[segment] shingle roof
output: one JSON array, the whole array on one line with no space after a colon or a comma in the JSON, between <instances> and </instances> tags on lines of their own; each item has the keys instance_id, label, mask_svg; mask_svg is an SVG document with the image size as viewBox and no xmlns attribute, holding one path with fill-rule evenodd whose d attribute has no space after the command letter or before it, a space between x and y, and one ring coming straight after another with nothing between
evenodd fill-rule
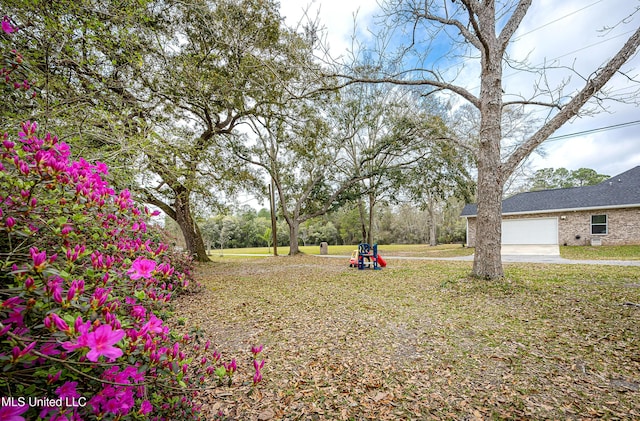
<instances>
[{"instance_id":1,"label":"shingle roof","mask_svg":"<svg viewBox=\"0 0 640 421\"><path fill-rule=\"evenodd\" d=\"M536 191L520 193L503 200L503 214L536 213L547 211L614 207L633 206L640 206L640 165L611 178L597 185ZM460 216L477 216L477 204L466 204Z\"/></svg>"}]
</instances>

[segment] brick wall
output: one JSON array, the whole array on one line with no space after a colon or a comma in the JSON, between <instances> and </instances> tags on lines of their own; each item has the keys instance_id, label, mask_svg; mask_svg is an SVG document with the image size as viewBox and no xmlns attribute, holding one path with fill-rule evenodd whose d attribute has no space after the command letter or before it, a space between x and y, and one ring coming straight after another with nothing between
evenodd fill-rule
<instances>
[{"instance_id":1,"label":"brick wall","mask_svg":"<svg viewBox=\"0 0 640 421\"><path fill-rule=\"evenodd\" d=\"M640 244L640 209L636 208L619 209L588 211L574 211L555 213L544 213L531 215L506 216L502 219L514 219L558 217L559 245L589 245L592 238L600 238L603 245L613 245ZM591 235L591 215L607 215L608 227L608 233L600 235ZM476 218L468 218L467 237L467 244L470 248L475 246Z\"/></svg>"}]
</instances>

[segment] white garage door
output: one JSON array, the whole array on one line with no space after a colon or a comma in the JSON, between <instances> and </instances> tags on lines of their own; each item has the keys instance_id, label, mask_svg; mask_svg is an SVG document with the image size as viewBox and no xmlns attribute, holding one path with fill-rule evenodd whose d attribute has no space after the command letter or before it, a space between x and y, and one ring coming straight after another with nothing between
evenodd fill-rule
<instances>
[{"instance_id":1,"label":"white garage door","mask_svg":"<svg viewBox=\"0 0 640 421\"><path fill-rule=\"evenodd\" d=\"M558 244L558 222L557 218L533 218L527 219L502 220L502 245L554 245Z\"/></svg>"}]
</instances>

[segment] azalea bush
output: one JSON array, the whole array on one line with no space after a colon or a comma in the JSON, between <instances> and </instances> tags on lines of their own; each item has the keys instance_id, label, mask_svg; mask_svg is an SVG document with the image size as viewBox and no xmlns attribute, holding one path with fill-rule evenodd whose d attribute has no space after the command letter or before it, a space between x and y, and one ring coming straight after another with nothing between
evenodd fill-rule
<instances>
[{"instance_id":1,"label":"azalea bush","mask_svg":"<svg viewBox=\"0 0 640 421\"><path fill-rule=\"evenodd\" d=\"M128 190L116 192L106 180L110 169L104 164L71 159L70 146L48 133L40 136L35 122L24 122L14 135L3 134L0 147L0 365L1 419L75 419L198 419L199 409L193 400L203 387L230 384L237 367L235 359L227 363L199 334L177 334L166 322L168 305L173 297L186 291L192 283L192 260L163 244L157 229L148 224L155 212L136 206ZM253 383L259 383L264 360L257 362L261 347L252 349L255 372ZM17 85L11 78L16 68L2 70L7 89L25 89L23 84ZM6 16L2 22L2 30L8 35L16 30Z\"/></svg>"}]
</instances>

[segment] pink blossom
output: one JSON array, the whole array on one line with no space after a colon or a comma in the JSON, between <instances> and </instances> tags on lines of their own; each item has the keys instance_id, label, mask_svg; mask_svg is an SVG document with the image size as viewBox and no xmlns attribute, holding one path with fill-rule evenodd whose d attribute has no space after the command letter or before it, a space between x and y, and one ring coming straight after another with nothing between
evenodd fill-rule
<instances>
[{"instance_id":1,"label":"pink blossom","mask_svg":"<svg viewBox=\"0 0 640 421\"><path fill-rule=\"evenodd\" d=\"M258 362L257 360L254 360L253 365L254 365L254 369L257 371L261 370L264 366L265 365L265 361L264 359L260 361L262 362Z\"/></svg>"},{"instance_id":2,"label":"pink blossom","mask_svg":"<svg viewBox=\"0 0 640 421\"><path fill-rule=\"evenodd\" d=\"M86 356L91 362L97 362L99 357L102 355L110 359L115 359L123 355L123 351L120 349L112 346L117 343L126 335L123 329L112 330L111 325L102 325L95 330L95 331L88 334L87 343L90 349Z\"/></svg>"},{"instance_id":3,"label":"pink blossom","mask_svg":"<svg viewBox=\"0 0 640 421\"><path fill-rule=\"evenodd\" d=\"M70 233L74 231L73 225L69 224L64 224L61 230L61 234L62 236L66 236L70 234Z\"/></svg>"},{"instance_id":4,"label":"pink blossom","mask_svg":"<svg viewBox=\"0 0 640 421\"><path fill-rule=\"evenodd\" d=\"M92 332L87 332L88 326L90 326L90 322L82 323L79 324L77 319L76 324L77 330L82 333L77 339L75 343L71 342L66 342L62 344L63 348L69 351L87 347L91 349L86 356L91 362L97 362L100 356L103 355L107 358L115 359L123 355L123 351L113 345L119 342L125 335L124 330L119 329L113 330L110 325L101 325Z\"/></svg>"},{"instance_id":5,"label":"pink blossom","mask_svg":"<svg viewBox=\"0 0 640 421\"><path fill-rule=\"evenodd\" d=\"M265 345L261 345L259 346L253 346L251 349L251 351L254 356L254 358L263 350L264 346Z\"/></svg>"},{"instance_id":6,"label":"pink blossom","mask_svg":"<svg viewBox=\"0 0 640 421\"><path fill-rule=\"evenodd\" d=\"M33 278L30 277L26 279L25 282L24 286L26 291L31 291L35 289L36 287L35 282Z\"/></svg>"},{"instance_id":7,"label":"pink blossom","mask_svg":"<svg viewBox=\"0 0 640 421\"><path fill-rule=\"evenodd\" d=\"M1 329L0 330L0 337L3 336L13 328L13 326L12 324L8 324Z\"/></svg>"},{"instance_id":8,"label":"pink blossom","mask_svg":"<svg viewBox=\"0 0 640 421\"><path fill-rule=\"evenodd\" d=\"M37 123L35 122L27 121L23 123L22 124L22 130L18 134L22 139L26 139L32 136L36 133L37 129Z\"/></svg>"},{"instance_id":9,"label":"pink blossom","mask_svg":"<svg viewBox=\"0 0 640 421\"><path fill-rule=\"evenodd\" d=\"M144 278L147 279L151 277L156 267L156 263L155 261L143 258L138 258L133 262L131 267L127 272L132 280L136 280L140 278Z\"/></svg>"},{"instance_id":10,"label":"pink blossom","mask_svg":"<svg viewBox=\"0 0 640 421\"><path fill-rule=\"evenodd\" d=\"M52 384L58 381L62 373L61 369L60 371L53 375L49 374L47 374L47 384L51 385Z\"/></svg>"},{"instance_id":11,"label":"pink blossom","mask_svg":"<svg viewBox=\"0 0 640 421\"><path fill-rule=\"evenodd\" d=\"M140 410L138 412L142 415L146 415L152 411L153 409L153 407L150 401L146 400L142 402Z\"/></svg>"},{"instance_id":12,"label":"pink blossom","mask_svg":"<svg viewBox=\"0 0 640 421\"><path fill-rule=\"evenodd\" d=\"M11 24L8 16L4 16L2 22L1 27L2 25L2 29L5 33L10 34L16 31L17 31L17 27L15 27Z\"/></svg>"},{"instance_id":13,"label":"pink blossom","mask_svg":"<svg viewBox=\"0 0 640 421\"><path fill-rule=\"evenodd\" d=\"M20 327L24 327L24 319L23 310L24 308L14 310L11 314L10 312L9 317L3 320L2 321L3 324L15 324L15 326Z\"/></svg>"},{"instance_id":14,"label":"pink blossom","mask_svg":"<svg viewBox=\"0 0 640 421\"><path fill-rule=\"evenodd\" d=\"M20 415L27 411L30 407L26 405L14 405L16 406L10 405L12 406L4 406L0 408L0 420L5 421L25 421L25 418Z\"/></svg>"},{"instance_id":15,"label":"pink blossom","mask_svg":"<svg viewBox=\"0 0 640 421\"><path fill-rule=\"evenodd\" d=\"M48 356L52 356L57 355L61 353L57 348L58 344L54 342L48 342L43 345L40 349L40 353Z\"/></svg>"},{"instance_id":16,"label":"pink blossom","mask_svg":"<svg viewBox=\"0 0 640 421\"><path fill-rule=\"evenodd\" d=\"M235 358L229 363L223 363L224 366L231 377L233 374L237 369L237 363L235 359Z\"/></svg>"},{"instance_id":17,"label":"pink blossom","mask_svg":"<svg viewBox=\"0 0 640 421\"><path fill-rule=\"evenodd\" d=\"M69 398L73 398L78 399L80 396L76 389L78 382L66 382L61 386L56 389L55 392L59 397L65 399Z\"/></svg>"},{"instance_id":18,"label":"pink blossom","mask_svg":"<svg viewBox=\"0 0 640 421\"><path fill-rule=\"evenodd\" d=\"M93 309L97 309L103 306L106 302L111 291L111 289L106 289L98 287L94 292L93 296L91 297L90 304Z\"/></svg>"},{"instance_id":19,"label":"pink blossom","mask_svg":"<svg viewBox=\"0 0 640 421\"><path fill-rule=\"evenodd\" d=\"M11 297L3 302L0 306L0 308L12 309L24 302L23 298L17 297Z\"/></svg>"},{"instance_id":20,"label":"pink blossom","mask_svg":"<svg viewBox=\"0 0 640 421\"><path fill-rule=\"evenodd\" d=\"M33 262L34 269L38 272L43 270L47 263L47 258L46 251L39 251L37 247L31 247L29 251Z\"/></svg>"},{"instance_id":21,"label":"pink blossom","mask_svg":"<svg viewBox=\"0 0 640 421\"><path fill-rule=\"evenodd\" d=\"M139 305L135 305L132 309L130 315L131 313L131 316L139 320L141 320L145 318L146 314L146 310L144 306Z\"/></svg>"},{"instance_id":22,"label":"pink blossom","mask_svg":"<svg viewBox=\"0 0 640 421\"><path fill-rule=\"evenodd\" d=\"M105 164L99 161L97 161L95 165L96 170L98 173L107 174L108 174L108 166Z\"/></svg>"},{"instance_id":23,"label":"pink blossom","mask_svg":"<svg viewBox=\"0 0 640 421\"><path fill-rule=\"evenodd\" d=\"M45 326L49 325L48 320L49 319L50 319L58 330L65 332L71 331L67 323L59 316L55 313L51 313L45 320Z\"/></svg>"},{"instance_id":24,"label":"pink blossom","mask_svg":"<svg viewBox=\"0 0 640 421\"><path fill-rule=\"evenodd\" d=\"M256 371L253 377L253 384L255 385L262 381L262 376L260 371Z\"/></svg>"}]
</instances>

